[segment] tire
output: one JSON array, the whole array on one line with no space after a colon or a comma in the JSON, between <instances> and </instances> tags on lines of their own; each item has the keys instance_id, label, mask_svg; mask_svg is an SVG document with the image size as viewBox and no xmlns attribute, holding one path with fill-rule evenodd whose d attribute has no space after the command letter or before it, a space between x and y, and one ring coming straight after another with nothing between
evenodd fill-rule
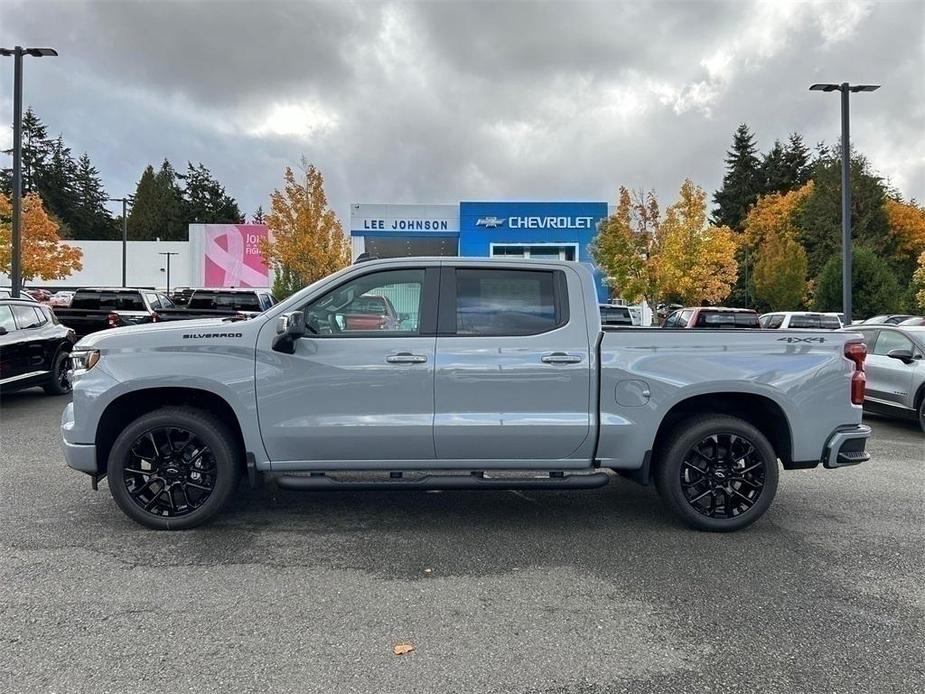
<instances>
[{"instance_id":1,"label":"tire","mask_svg":"<svg viewBox=\"0 0 925 694\"><path fill-rule=\"evenodd\" d=\"M55 396L67 394L71 392L72 387L68 373L70 366L70 353L61 348L56 354L52 364L51 374L48 381L43 387L46 394Z\"/></svg>"},{"instance_id":2,"label":"tire","mask_svg":"<svg viewBox=\"0 0 925 694\"><path fill-rule=\"evenodd\" d=\"M179 530L192 528L207 522L221 510L237 488L241 474L243 456L232 434L222 422L206 412L195 408L169 406L144 414L127 426L113 444L108 461L108 484L114 500L126 515L142 525L159 530Z\"/></svg>"},{"instance_id":3,"label":"tire","mask_svg":"<svg viewBox=\"0 0 925 694\"><path fill-rule=\"evenodd\" d=\"M919 406L918 415L919 423L921 428L924 433L925 431L925 397L923 397L922 401Z\"/></svg>"},{"instance_id":4,"label":"tire","mask_svg":"<svg viewBox=\"0 0 925 694\"><path fill-rule=\"evenodd\" d=\"M705 415L688 418L677 425L662 448L655 472L656 484L665 502L674 514L693 529L715 532L729 532L746 527L762 516L769 507L777 491L779 472L776 453L768 440L756 427L741 419L725 415Z\"/></svg>"}]
</instances>

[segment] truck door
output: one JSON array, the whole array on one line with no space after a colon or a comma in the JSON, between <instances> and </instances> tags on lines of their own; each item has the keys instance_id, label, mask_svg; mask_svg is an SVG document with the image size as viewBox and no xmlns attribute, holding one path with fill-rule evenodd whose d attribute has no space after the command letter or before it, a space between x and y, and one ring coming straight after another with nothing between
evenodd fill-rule
<instances>
[{"instance_id":1,"label":"truck door","mask_svg":"<svg viewBox=\"0 0 925 694\"><path fill-rule=\"evenodd\" d=\"M510 466L511 461L556 461L573 458L575 467L586 465L591 455L587 442L591 429L591 349L579 274L569 269L510 269L461 265L455 268L444 268L441 279L435 383L434 439L438 460L478 461L485 468Z\"/></svg>"},{"instance_id":2,"label":"truck door","mask_svg":"<svg viewBox=\"0 0 925 694\"><path fill-rule=\"evenodd\" d=\"M439 269L411 268L373 271L345 281L302 308L311 331L295 342L293 355L271 349L274 327L271 323L262 329L258 345L256 380L259 419L262 438L274 469L298 468L300 461L328 461L327 468L357 467L349 461L363 461L365 467L383 467L366 461L433 460L434 369L436 306Z\"/></svg>"}]
</instances>

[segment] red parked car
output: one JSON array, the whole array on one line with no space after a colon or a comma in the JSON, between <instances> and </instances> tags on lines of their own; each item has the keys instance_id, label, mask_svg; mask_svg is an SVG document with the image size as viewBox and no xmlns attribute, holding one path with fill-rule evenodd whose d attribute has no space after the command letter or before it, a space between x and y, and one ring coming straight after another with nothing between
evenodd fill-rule
<instances>
[{"instance_id":1,"label":"red parked car","mask_svg":"<svg viewBox=\"0 0 925 694\"><path fill-rule=\"evenodd\" d=\"M759 328L759 316L755 310L750 309L719 307L690 307L677 310L670 314L661 326L665 328L727 329L732 328Z\"/></svg>"},{"instance_id":2,"label":"red parked car","mask_svg":"<svg viewBox=\"0 0 925 694\"><path fill-rule=\"evenodd\" d=\"M343 310L344 329L350 331L395 330L399 329L399 318L397 313L388 298L377 295L364 295L355 299Z\"/></svg>"}]
</instances>

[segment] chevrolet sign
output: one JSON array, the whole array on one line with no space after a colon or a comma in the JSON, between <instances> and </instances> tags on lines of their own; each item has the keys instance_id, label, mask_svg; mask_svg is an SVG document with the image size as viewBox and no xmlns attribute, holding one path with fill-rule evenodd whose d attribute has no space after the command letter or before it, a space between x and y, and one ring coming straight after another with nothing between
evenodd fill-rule
<instances>
[{"instance_id":1,"label":"chevrolet sign","mask_svg":"<svg viewBox=\"0 0 925 694\"><path fill-rule=\"evenodd\" d=\"M492 229L501 227L505 224L505 220L494 216L489 217L484 217L477 219L476 224L477 227L484 227L488 229Z\"/></svg>"}]
</instances>

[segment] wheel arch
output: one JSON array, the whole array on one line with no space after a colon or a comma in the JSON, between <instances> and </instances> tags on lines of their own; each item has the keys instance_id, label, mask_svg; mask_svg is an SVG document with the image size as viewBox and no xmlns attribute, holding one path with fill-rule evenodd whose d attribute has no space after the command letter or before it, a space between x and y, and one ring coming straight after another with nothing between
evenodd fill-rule
<instances>
[{"instance_id":1,"label":"wheel arch","mask_svg":"<svg viewBox=\"0 0 925 694\"><path fill-rule=\"evenodd\" d=\"M95 438L98 471L105 472L107 467L109 454L116 439L125 427L140 416L165 406L188 406L208 412L224 423L235 438L235 442L244 460L245 446L243 432L234 409L225 399L213 392L199 388L170 386L172 387L153 387L130 391L116 398L107 405L98 422Z\"/></svg>"},{"instance_id":2,"label":"wheel arch","mask_svg":"<svg viewBox=\"0 0 925 694\"><path fill-rule=\"evenodd\" d=\"M721 392L695 395L678 402L664 416L657 431L653 446L653 460L657 463L661 449L672 431L684 420L695 415L718 414L736 417L748 422L757 428L768 439L786 470L794 467L792 431L783 409L777 402L767 396L751 393Z\"/></svg>"}]
</instances>

